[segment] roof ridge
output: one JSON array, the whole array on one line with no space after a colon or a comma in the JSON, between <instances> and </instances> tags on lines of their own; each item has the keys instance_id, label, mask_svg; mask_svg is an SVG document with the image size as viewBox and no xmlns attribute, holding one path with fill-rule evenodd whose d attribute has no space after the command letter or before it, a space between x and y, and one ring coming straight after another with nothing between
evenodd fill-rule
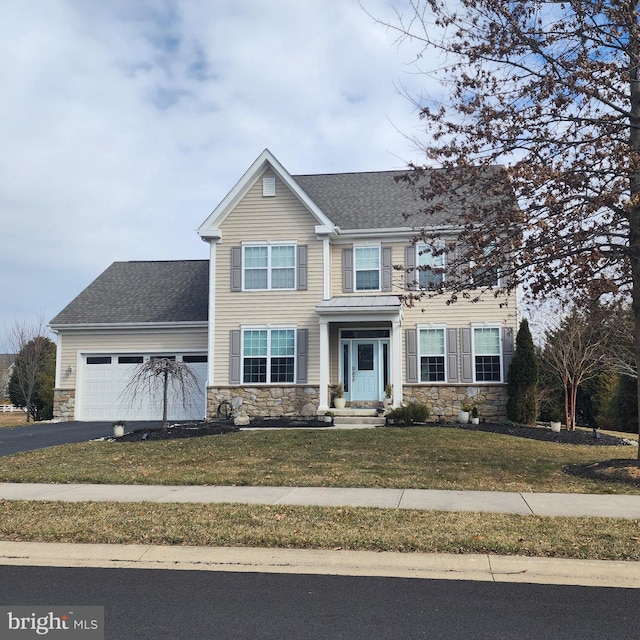
<instances>
[{"instance_id":1,"label":"roof ridge","mask_svg":"<svg viewBox=\"0 0 640 640\"><path fill-rule=\"evenodd\" d=\"M210 260L207 258L195 259L166 259L165 260L159 259L137 260L128 260L116 261L111 264L136 264L151 263L155 264L160 263L176 263L199 262L207 262Z\"/></svg>"},{"instance_id":2,"label":"roof ridge","mask_svg":"<svg viewBox=\"0 0 640 640\"><path fill-rule=\"evenodd\" d=\"M374 171L354 171L340 172L318 173L292 174L291 178L317 177L340 176L367 175L394 174L401 173L406 173L414 170L407 168L405 169L393 169Z\"/></svg>"}]
</instances>

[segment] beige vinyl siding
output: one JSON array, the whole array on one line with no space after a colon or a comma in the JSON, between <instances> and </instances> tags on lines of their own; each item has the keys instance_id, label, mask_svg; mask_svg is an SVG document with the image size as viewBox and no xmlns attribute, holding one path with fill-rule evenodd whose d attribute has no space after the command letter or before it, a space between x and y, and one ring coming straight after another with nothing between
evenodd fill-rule
<instances>
[{"instance_id":1,"label":"beige vinyl siding","mask_svg":"<svg viewBox=\"0 0 640 640\"><path fill-rule=\"evenodd\" d=\"M315 235L315 227L318 222L280 180L276 178L276 196L262 197L262 181L261 176L221 225L222 240L216 248L215 337L215 385L229 384L229 337L231 329L238 329L242 325L283 325L309 329L308 384L319 383L319 327L315 306L323 298L323 251L322 240ZM308 262L307 289L303 291L285 290L232 292L230 286L231 248L249 242L262 242L291 241L308 247Z\"/></svg>"},{"instance_id":2,"label":"beige vinyl siding","mask_svg":"<svg viewBox=\"0 0 640 640\"><path fill-rule=\"evenodd\" d=\"M505 299L496 297L490 292L480 301L474 303L460 297L455 304L447 304L448 295L426 297L413 308L403 307L403 326L408 327L420 323L446 324L452 326L468 326L472 323L479 322L515 324L515 295L512 296L506 307L501 308L500 304ZM369 291L345 293L342 288L342 251L351 244L333 244L331 251L331 296L369 296L378 294L385 295L401 295L409 293L405 286L405 272L400 270L392 272L393 290L389 292L373 292ZM392 265L403 265L405 258L404 252L410 241L382 244L392 247ZM354 242L355 246L366 246L365 243Z\"/></svg>"},{"instance_id":3,"label":"beige vinyl siding","mask_svg":"<svg viewBox=\"0 0 640 640\"><path fill-rule=\"evenodd\" d=\"M178 327L174 329L104 329L60 331L57 338L61 348L60 368L61 373L60 388L74 388L76 384L76 371L79 353L126 353L137 354L142 353L207 352L207 328ZM73 373L67 377L64 373L69 367Z\"/></svg>"}]
</instances>

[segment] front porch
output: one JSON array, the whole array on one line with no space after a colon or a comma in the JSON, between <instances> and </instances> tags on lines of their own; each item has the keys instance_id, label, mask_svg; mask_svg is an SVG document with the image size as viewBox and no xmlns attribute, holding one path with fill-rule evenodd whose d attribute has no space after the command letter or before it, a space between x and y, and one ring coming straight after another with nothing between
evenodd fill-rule
<instances>
[{"instance_id":1,"label":"front porch","mask_svg":"<svg viewBox=\"0 0 640 640\"><path fill-rule=\"evenodd\" d=\"M332 298L316 305L320 328L320 392L318 412L323 413L330 409L333 391L338 383L342 385L345 397L353 409L360 408L373 410L382 403L387 387L392 387L393 406L398 406L402 400L402 342L401 325L402 317L400 300L395 296L351 296Z\"/></svg>"}]
</instances>

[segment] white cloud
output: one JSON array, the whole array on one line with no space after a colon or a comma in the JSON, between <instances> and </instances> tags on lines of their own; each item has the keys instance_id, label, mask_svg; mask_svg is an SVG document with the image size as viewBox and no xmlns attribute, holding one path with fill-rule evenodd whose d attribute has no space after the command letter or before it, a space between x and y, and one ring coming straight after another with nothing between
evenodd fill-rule
<instances>
[{"instance_id":1,"label":"white cloud","mask_svg":"<svg viewBox=\"0 0 640 640\"><path fill-rule=\"evenodd\" d=\"M3 99L0 103L0 210L2 218L0 260L4 297L0 310L0 329L14 320L35 318L41 311L49 320L114 260L206 258L206 248L194 231L266 146L294 173L399 169L420 156L397 129L411 135L419 121L410 103L396 92L393 85L402 77L411 53L397 51L390 36L363 11L356 0L264 0L112 1L85 0L26 3L10 0L0 6L0 75L3 79ZM373 15L392 15L391 7L383 0L365 2ZM405 75L404 81L418 83L423 79Z\"/></svg>"}]
</instances>

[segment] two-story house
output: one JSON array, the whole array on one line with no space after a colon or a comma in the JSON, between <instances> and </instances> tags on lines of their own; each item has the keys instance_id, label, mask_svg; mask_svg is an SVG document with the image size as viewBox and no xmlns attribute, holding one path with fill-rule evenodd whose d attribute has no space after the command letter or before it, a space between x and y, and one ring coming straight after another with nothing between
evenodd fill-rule
<instances>
[{"instance_id":1,"label":"two-story house","mask_svg":"<svg viewBox=\"0 0 640 640\"><path fill-rule=\"evenodd\" d=\"M174 407L173 419L213 417L224 399L249 416L316 415L330 409L333 389L341 382L350 407L377 406L391 385L394 404L415 399L427 402L434 415L453 416L464 402L477 403L484 417L504 417L506 398L505 377L512 354L517 318L516 301L488 295L473 303L463 299L449 306L445 295L429 297L413 308L402 304L401 297L414 288L436 288L446 276L447 255L414 240L417 231L403 217L420 209L414 190L396 179L403 171L293 176L266 149L197 231L210 248L209 261L139 262L115 263L50 322L58 337L55 415L79 420L158 418L159 404L149 397L132 404L122 393L137 364L152 356L171 356L191 364L201 384L187 413ZM429 220L441 242L453 248L459 223L443 203L441 213Z\"/></svg>"}]
</instances>

